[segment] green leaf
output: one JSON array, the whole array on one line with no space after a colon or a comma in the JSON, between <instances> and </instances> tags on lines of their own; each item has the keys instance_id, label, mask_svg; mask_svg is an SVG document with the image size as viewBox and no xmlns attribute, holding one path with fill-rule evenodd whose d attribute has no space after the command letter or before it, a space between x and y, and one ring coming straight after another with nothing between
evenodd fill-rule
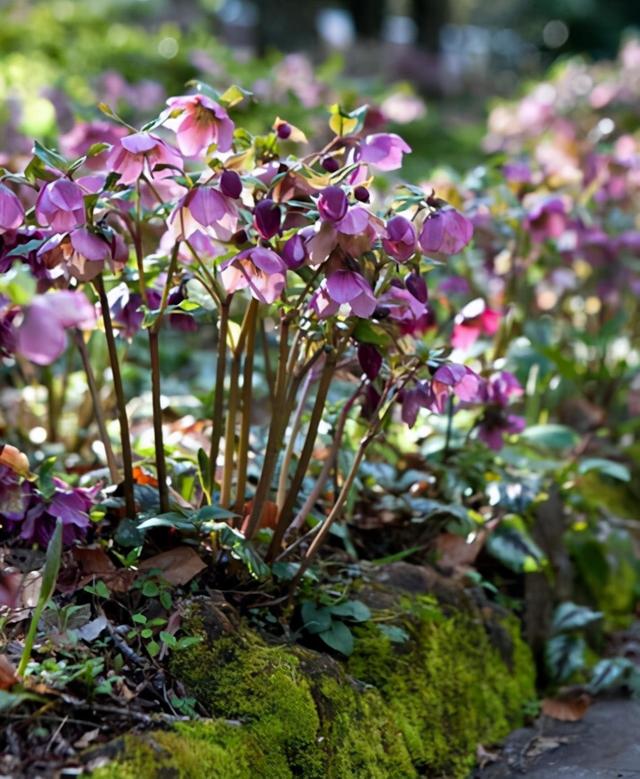
<instances>
[{"instance_id":1,"label":"green leaf","mask_svg":"<svg viewBox=\"0 0 640 779\"><path fill-rule=\"evenodd\" d=\"M157 656L160 651L160 645L154 640L147 642L146 647L147 651L152 658Z\"/></svg>"},{"instance_id":2,"label":"green leaf","mask_svg":"<svg viewBox=\"0 0 640 779\"><path fill-rule=\"evenodd\" d=\"M37 283L30 271L28 266L21 263L16 263L4 273L0 277L0 294L4 295L14 304L20 306L25 306L30 302L37 292ZM10 257L20 249L20 253L31 251L26 246L22 246L11 251L6 255ZM44 242L40 240L29 242L38 244L38 248Z\"/></svg>"},{"instance_id":3,"label":"green leaf","mask_svg":"<svg viewBox=\"0 0 640 779\"><path fill-rule=\"evenodd\" d=\"M570 634L561 634L552 638L546 643L545 656L547 666L554 679L559 682L567 681L575 672L583 669L585 664L585 654L586 644L581 637Z\"/></svg>"},{"instance_id":4,"label":"green leaf","mask_svg":"<svg viewBox=\"0 0 640 779\"><path fill-rule=\"evenodd\" d=\"M605 476L624 482L631 482L631 474L629 468L621 463L603 458L588 458L581 461L578 467L578 473L583 475L591 471L595 471Z\"/></svg>"},{"instance_id":5,"label":"green leaf","mask_svg":"<svg viewBox=\"0 0 640 779\"><path fill-rule=\"evenodd\" d=\"M156 597L160 594L160 590L158 586L155 582L148 580L144 582L142 589L142 594L146 597Z\"/></svg>"},{"instance_id":6,"label":"green leaf","mask_svg":"<svg viewBox=\"0 0 640 779\"><path fill-rule=\"evenodd\" d=\"M543 449L562 450L569 449L577 445L580 440L580 436L571 428L564 425L556 424L542 424L529 427L520 434L520 439Z\"/></svg>"},{"instance_id":7,"label":"green leaf","mask_svg":"<svg viewBox=\"0 0 640 779\"><path fill-rule=\"evenodd\" d=\"M603 616L602 612L594 611L587 607L578 605L571 602L566 602L559 605L555 611L552 624L552 629L553 633L560 633L580 629L601 620Z\"/></svg>"},{"instance_id":8,"label":"green leaf","mask_svg":"<svg viewBox=\"0 0 640 779\"><path fill-rule=\"evenodd\" d=\"M330 628L318 634L319 636L326 645L346 656L352 655L354 646L354 641L353 636L349 628L343 623L339 621L333 621Z\"/></svg>"},{"instance_id":9,"label":"green leaf","mask_svg":"<svg viewBox=\"0 0 640 779\"><path fill-rule=\"evenodd\" d=\"M593 694L598 694L604 691L609 690L624 683L629 673L636 670L636 666L630 659L622 657L608 658L599 661L593 669L589 685L589 691Z\"/></svg>"},{"instance_id":10,"label":"green leaf","mask_svg":"<svg viewBox=\"0 0 640 779\"><path fill-rule=\"evenodd\" d=\"M54 496L56 489L53 479L55 463L57 458L52 456L43 461L38 471L37 480L37 486L40 493L45 500L49 500Z\"/></svg>"},{"instance_id":11,"label":"green leaf","mask_svg":"<svg viewBox=\"0 0 640 779\"><path fill-rule=\"evenodd\" d=\"M27 636L24 643L24 648L17 672L18 676L23 676L30 658L38 624L45 606L53 594L59 570L62 553L62 545L63 525L62 521L58 519L47 550L47 554L43 572L41 588L37 604L33 613Z\"/></svg>"},{"instance_id":12,"label":"green leaf","mask_svg":"<svg viewBox=\"0 0 640 779\"><path fill-rule=\"evenodd\" d=\"M388 638L393 643L404 643L409 640L410 637L408 632L404 628L394 625L378 624L378 628L382 634Z\"/></svg>"},{"instance_id":13,"label":"green leaf","mask_svg":"<svg viewBox=\"0 0 640 779\"><path fill-rule=\"evenodd\" d=\"M331 614L331 610L326 607L318 607L313 601L304 601L301 607L301 615L304 625L306 631L311 634L316 634L329 629L332 623Z\"/></svg>"},{"instance_id":14,"label":"green leaf","mask_svg":"<svg viewBox=\"0 0 640 779\"><path fill-rule=\"evenodd\" d=\"M354 331L353 336L356 341L381 346L387 346L391 339L384 329L364 319L359 319Z\"/></svg>"},{"instance_id":15,"label":"green leaf","mask_svg":"<svg viewBox=\"0 0 640 779\"><path fill-rule=\"evenodd\" d=\"M545 555L530 536L521 518L515 515L507 515L493 533L489 535L486 545L487 551L510 569L518 573L539 571L545 559Z\"/></svg>"},{"instance_id":16,"label":"green leaf","mask_svg":"<svg viewBox=\"0 0 640 779\"><path fill-rule=\"evenodd\" d=\"M62 172L66 172L68 167L68 162L64 157L54 150L50 149L46 147L36 140L34 143L33 154L46 165Z\"/></svg>"},{"instance_id":17,"label":"green leaf","mask_svg":"<svg viewBox=\"0 0 640 779\"><path fill-rule=\"evenodd\" d=\"M94 157L98 155L107 150L112 148L111 144L103 142L98 142L91 145L86 151L85 156L89 158Z\"/></svg>"},{"instance_id":18,"label":"green leaf","mask_svg":"<svg viewBox=\"0 0 640 779\"><path fill-rule=\"evenodd\" d=\"M177 640L174 635L165 631L160 631L159 636L162 642L164 642L167 646L171 648L175 648L177 644Z\"/></svg>"},{"instance_id":19,"label":"green leaf","mask_svg":"<svg viewBox=\"0 0 640 779\"><path fill-rule=\"evenodd\" d=\"M201 526L208 531L216 533L218 537L218 543L223 547L228 549L233 557L243 562L249 573L256 579L267 579L270 574L269 566L262 560L241 532L224 522L207 522Z\"/></svg>"},{"instance_id":20,"label":"green leaf","mask_svg":"<svg viewBox=\"0 0 640 779\"><path fill-rule=\"evenodd\" d=\"M236 105L246 98L251 98L252 93L236 85L232 85L220 95L219 102L223 105L228 108L232 107Z\"/></svg>"},{"instance_id":21,"label":"green leaf","mask_svg":"<svg viewBox=\"0 0 640 779\"><path fill-rule=\"evenodd\" d=\"M366 621L371 618L371 611L362 601L354 600L349 600L330 607L331 614L343 617L347 617L355 621L360 622Z\"/></svg>"}]
</instances>

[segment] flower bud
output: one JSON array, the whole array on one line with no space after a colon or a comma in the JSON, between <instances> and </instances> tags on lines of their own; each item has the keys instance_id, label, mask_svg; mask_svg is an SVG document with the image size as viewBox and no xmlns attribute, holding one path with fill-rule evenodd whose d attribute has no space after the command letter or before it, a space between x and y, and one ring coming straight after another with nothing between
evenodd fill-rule
<instances>
[{"instance_id":1,"label":"flower bud","mask_svg":"<svg viewBox=\"0 0 640 779\"><path fill-rule=\"evenodd\" d=\"M370 199L370 195L369 190L365 187L361 185L355 187L353 192L355 199L359 201L364 203L368 203Z\"/></svg>"},{"instance_id":2,"label":"flower bud","mask_svg":"<svg viewBox=\"0 0 640 779\"><path fill-rule=\"evenodd\" d=\"M285 140L289 138L291 134L292 130L291 126L287 122L283 122L277 125L276 131L277 135L280 139Z\"/></svg>"},{"instance_id":3,"label":"flower bud","mask_svg":"<svg viewBox=\"0 0 640 779\"><path fill-rule=\"evenodd\" d=\"M269 198L265 198L258 203L254 209L254 224L259 234L263 239L268 240L278 233L280 229L281 219L281 213L279 205Z\"/></svg>"},{"instance_id":4,"label":"flower bud","mask_svg":"<svg viewBox=\"0 0 640 779\"><path fill-rule=\"evenodd\" d=\"M238 173L232 170L224 170L220 178L220 191L226 196L230 198L236 199L240 197L242 190L242 182Z\"/></svg>"},{"instance_id":5,"label":"flower bud","mask_svg":"<svg viewBox=\"0 0 640 779\"><path fill-rule=\"evenodd\" d=\"M340 167L339 162L335 158L331 157L325 157L321 162L322 167L329 173L333 173L337 171Z\"/></svg>"}]
</instances>

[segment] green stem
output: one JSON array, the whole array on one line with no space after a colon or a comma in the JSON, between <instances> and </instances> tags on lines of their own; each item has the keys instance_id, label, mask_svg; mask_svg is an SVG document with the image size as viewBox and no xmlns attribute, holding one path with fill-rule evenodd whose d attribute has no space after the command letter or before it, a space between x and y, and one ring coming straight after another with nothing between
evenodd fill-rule
<instances>
[{"instance_id":1,"label":"green stem","mask_svg":"<svg viewBox=\"0 0 640 779\"><path fill-rule=\"evenodd\" d=\"M127 516L134 519L136 514L135 508L132 454L129 429L124 392L113 328L110 313L109 305L101 273L93 281L99 297L104 325L115 394L119 421L124 477L123 487Z\"/></svg>"},{"instance_id":2,"label":"green stem","mask_svg":"<svg viewBox=\"0 0 640 779\"><path fill-rule=\"evenodd\" d=\"M218 323L218 349L216 371L216 378L212 416L212 430L209 456L210 462L210 468L209 479L211 492L216 479L216 467L222 433L223 417L224 383L226 368L227 339L229 318L230 298L226 297L220 307L220 313Z\"/></svg>"},{"instance_id":3,"label":"green stem","mask_svg":"<svg viewBox=\"0 0 640 779\"><path fill-rule=\"evenodd\" d=\"M238 465L237 488L235 512L241 516L244 505L247 475L250 429L251 425L253 372L255 351L255 343L258 309L258 301L252 299L250 305L253 309L252 316L247 334L246 356L243 368L241 428L240 433L238 451Z\"/></svg>"},{"instance_id":4,"label":"green stem","mask_svg":"<svg viewBox=\"0 0 640 779\"><path fill-rule=\"evenodd\" d=\"M117 484L119 476L117 464L107 429L98 389L94 373L91 364L88 351L81 331L76 329L74 335L76 345L80 354L87 379L88 388L91 396L94 414L100 437L104 450L111 481L113 484Z\"/></svg>"}]
</instances>

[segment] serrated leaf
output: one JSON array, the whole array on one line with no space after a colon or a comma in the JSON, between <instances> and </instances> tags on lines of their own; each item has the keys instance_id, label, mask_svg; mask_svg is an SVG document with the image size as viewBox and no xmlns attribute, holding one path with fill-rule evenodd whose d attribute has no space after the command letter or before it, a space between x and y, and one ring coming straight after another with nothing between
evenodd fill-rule
<instances>
[{"instance_id":1,"label":"serrated leaf","mask_svg":"<svg viewBox=\"0 0 640 779\"><path fill-rule=\"evenodd\" d=\"M545 656L547 666L554 679L559 682L567 681L575 672L583 669L585 664L585 654L586 644L581 637L570 634L561 634L552 638L546 643Z\"/></svg>"},{"instance_id":2,"label":"serrated leaf","mask_svg":"<svg viewBox=\"0 0 640 779\"><path fill-rule=\"evenodd\" d=\"M571 602L566 602L559 605L555 611L552 624L552 629L554 633L560 633L580 629L600 620L603 616L602 612L594 611L587 607L578 605Z\"/></svg>"},{"instance_id":3,"label":"serrated leaf","mask_svg":"<svg viewBox=\"0 0 640 779\"><path fill-rule=\"evenodd\" d=\"M319 636L326 645L346 656L352 655L354 646L354 641L352 633L346 625L339 621L333 621L330 628L318 634Z\"/></svg>"}]
</instances>

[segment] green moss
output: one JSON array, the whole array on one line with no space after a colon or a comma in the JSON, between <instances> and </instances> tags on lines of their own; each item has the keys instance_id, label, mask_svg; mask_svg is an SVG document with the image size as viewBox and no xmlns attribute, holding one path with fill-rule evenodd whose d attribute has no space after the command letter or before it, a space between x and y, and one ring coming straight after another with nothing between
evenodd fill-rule
<instances>
[{"instance_id":1,"label":"green moss","mask_svg":"<svg viewBox=\"0 0 640 779\"><path fill-rule=\"evenodd\" d=\"M121 759L94 774L101 779L279 779L302 777L309 779L411 779L418 776L465 777L473 763L477 743L495 742L521 721L523 705L534 697L533 665L528 649L521 639L514 620L496 620L495 614L481 616L475 608L446 616L431 597L399 600L397 624L405 629L411 638L403 643L392 643L373 621L358 629L355 652L346 665L301 647L271 646L246 628L173 654L172 671L209 710L215 719L176 725L173 730L127 737ZM190 630L202 629L195 621Z\"/></svg>"},{"instance_id":2,"label":"green moss","mask_svg":"<svg viewBox=\"0 0 640 779\"><path fill-rule=\"evenodd\" d=\"M501 632L500 642L508 646L510 658L507 663L489 639L484 624L473 614L458 613L453 617L435 616L430 598L418 612L413 608L402 620L412 639L405 644L394 644L372 623L360 629L354 653L347 667L355 677L375 686L379 690L403 734L414 765L431 776L464 777L473 764L476 744L497 741L522 720L522 705L535 696L533 664L528 649L510 621L493 627Z\"/></svg>"}]
</instances>

